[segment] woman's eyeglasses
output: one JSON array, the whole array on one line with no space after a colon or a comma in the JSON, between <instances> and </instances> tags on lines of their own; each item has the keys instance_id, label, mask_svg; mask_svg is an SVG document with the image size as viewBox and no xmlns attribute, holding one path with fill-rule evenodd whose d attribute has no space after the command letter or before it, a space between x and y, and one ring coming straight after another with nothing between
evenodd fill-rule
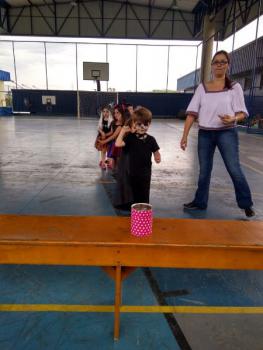
<instances>
[{"instance_id":1,"label":"woman's eyeglasses","mask_svg":"<svg viewBox=\"0 0 263 350\"><path fill-rule=\"evenodd\" d=\"M225 65L229 62L225 60L221 60L223 61L216 61L212 62L212 65Z\"/></svg>"}]
</instances>

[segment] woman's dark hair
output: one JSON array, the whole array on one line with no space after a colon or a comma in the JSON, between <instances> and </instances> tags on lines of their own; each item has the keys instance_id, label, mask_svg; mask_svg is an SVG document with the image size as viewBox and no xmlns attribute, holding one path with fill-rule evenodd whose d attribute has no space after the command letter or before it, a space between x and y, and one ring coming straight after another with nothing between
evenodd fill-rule
<instances>
[{"instance_id":1,"label":"woman's dark hair","mask_svg":"<svg viewBox=\"0 0 263 350\"><path fill-rule=\"evenodd\" d=\"M230 64L230 57L228 53L224 50L219 50L221 51L217 51L214 55L212 59L212 64L216 56L220 54L225 56L227 60L228 64ZM232 85L233 83L232 81L227 74L226 72L225 79L225 84L224 88L231 89L232 89Z\"/></svg>"}]
</instances>

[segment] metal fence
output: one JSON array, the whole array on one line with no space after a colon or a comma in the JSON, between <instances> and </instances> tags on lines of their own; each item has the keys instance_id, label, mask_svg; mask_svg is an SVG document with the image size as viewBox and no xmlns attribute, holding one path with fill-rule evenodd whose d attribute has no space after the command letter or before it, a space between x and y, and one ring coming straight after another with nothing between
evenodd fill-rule
<instances>
[{"instance_id":1,"label":"metal fence","mask_svg":"<svg viewBox=\"0 0 263 350\"><path fill-rule=\"evenodd\" d=\"M110 76L108 82L101 82L101 91L115 92L120 91L145 92L156 91L168 92L177 90L177 78L196 68L197 45L188 43L173 45L150 43L152 44L100 43L86 42L88 43L40 41L16 41L0 40L0 54L1 68L11 73L12 80L10 84L13 88L22 89L70 90L85 91L96 91L96 81L83 81L83 62L108 62L110 67Z\"/></svg>"}]
</instances>

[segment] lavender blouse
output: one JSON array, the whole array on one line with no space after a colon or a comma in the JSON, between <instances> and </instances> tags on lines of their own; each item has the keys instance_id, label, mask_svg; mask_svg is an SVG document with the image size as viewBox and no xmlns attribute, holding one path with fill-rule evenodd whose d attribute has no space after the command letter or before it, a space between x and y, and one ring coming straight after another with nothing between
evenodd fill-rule
<instances>
[{"instance_id":1,"label":"lavender blouse","mask_svg":"<svg viewBox=\"0 0 263 350\"><path fill-rule=\"evenodd\" d=\"M186 114L189 114L198 117L199 128L211 130L226 129L230 128L235 127L235 123L229 126L224 125L220 119L219 115L225 115L225 114L233 116L239 112L243 112L248 117L248 112L246 108L244 98L243 91L239 83L233 83L232 89L225 89L218 91L207 91L205 86L202 82L196 90L194 95L187 109Z\"/></svg>"}]
</instances>

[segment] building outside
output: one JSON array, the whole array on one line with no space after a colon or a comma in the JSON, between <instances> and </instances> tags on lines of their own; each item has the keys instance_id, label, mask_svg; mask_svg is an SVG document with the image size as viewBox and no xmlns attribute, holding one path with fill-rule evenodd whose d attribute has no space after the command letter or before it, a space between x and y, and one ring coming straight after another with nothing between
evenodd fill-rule
<instances>
[{"instance_id":1,"label":"building outside","mask_svg":"<svg viewBox=\"0 0 263 350\"><path fill-rule=\"evenodd\" d=\"M11 104L12 104L11 92L9 93L6 92L4 83L11 80L10 77L10 73L2 70L0 70L0 116L5 115L10 115L12 112Z\"/></svg>"},{"instance_id":2,"label":"building outside","mask_svg":"<svg viewBox=\"0 0 263 350\"><path fill-rule=\"evenodd\" d=\"M6 81L10 81L10 73L2 70L0 70L0 107L6 107L7 105L5 89L4 82Z\"/></svg>"},{"instance_id":3,"label":"building outside","mask_svg":"<svg viewBox=\"0 0 263 350\"><path fill-rule=\"evenodd\" d=\"M256 41L251 42L230 53L231 64L230 71L231 80L232 79L240 83L244 91L245 95L249 95L253 89L253 95L258 96L263 96L263 36L257 40L257 54L256 59L254 53ZM200 82L200 68L187 74L183 76L177 80L177 90L180 91L193 92L195 88ZM253 76L253 70L255 66L255 75L254 84L252 84Z\"/></svg>"},{"instance_id":4,"label":"building outside","mask_svg":"<svg viewBox=\"0 0 263 350\"><path fill-rule=\"evenodd\" d=\"M249 128L255 128L259 130L263 130L263 36L257 40L257 54L255 58L255 50L256 40L233 51L230 55L230 59L231 63L230 68L230 75L231 79L240 83L244 91L246 104L247 105L250 116L248 124ZM193 92L200 82L200 68L183 76L177 80L177 91Z\"/></svg>"}]
</instances>

